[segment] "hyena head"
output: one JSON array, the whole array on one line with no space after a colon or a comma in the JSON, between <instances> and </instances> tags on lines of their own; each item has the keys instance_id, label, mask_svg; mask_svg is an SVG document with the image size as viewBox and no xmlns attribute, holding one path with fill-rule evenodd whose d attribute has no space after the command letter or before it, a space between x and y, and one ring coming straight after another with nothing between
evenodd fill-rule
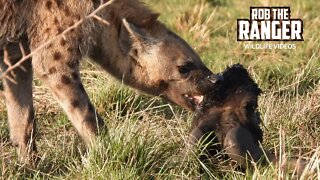
<instances>
[{"instance_id":1,"label":"hyena head","mask_svg":"<svg viewBox=\"0 0 320 180\"><path fill-rule=\"evenodd\" d=\"M124 19L122 22L120 33L119 44L122 54L134 64L126 74L130 74L130 79L122 78L128 84L149 94L158 95L171 102L190 110L195 110L197 106L201 103L204 94L214 87L222 80L220 76L213 74L202 62L199 57L191 47L183 40L164 26L160 22L156 21L147 25L139 25L128 22Z\"/></svg>"}]
</instances>

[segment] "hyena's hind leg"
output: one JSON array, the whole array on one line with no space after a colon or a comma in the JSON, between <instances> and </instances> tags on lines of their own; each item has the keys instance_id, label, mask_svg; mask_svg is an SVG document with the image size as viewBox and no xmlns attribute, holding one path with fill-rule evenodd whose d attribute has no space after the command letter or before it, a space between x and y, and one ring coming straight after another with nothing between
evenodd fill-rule
<instances>
[{"instance_id":1,"label":"hyena's hind leg","mask_svg":"<svg viewBox=\"0 0 320 180\"><path fill-rule=\"evenodd\" d=\"M80 78L79 69L79 62L81 58L81 55L77 46L70 42L70 43L62 39L55 44L51 45L33 57L33 65L35 74L47 85L59 103L67 114L73 125L77 130L88 146L95 140L98 129L104 126L102 119L97 115L93 106L84 88Z\"/></svg>"},{"instance_id":2,"label":"hyena's hind leg","mask_svg":"<svg viewBox=\"0 0 320 180\"><path fill-rule=\"evenodd\" d=\"M4 89L4 97L5 95L10 131L10 137L14 145L18 146L18 152L19 156L23 162L28 162L29 155L36 151L36 148L34 140L35 134L35 124L33 103L32 94L32 78L33 80L32 71L31 60L29 59L19 67L13 70L7 74L7 78L2 78ZM22 55L18 43L10 43L0 53L0 66L2 71L5 71L9 66L14 64L21 59ZM29 51L28 46L25 42L20 45L24 44L24 50L28 53Z\"/></svg>"}]
</instances>

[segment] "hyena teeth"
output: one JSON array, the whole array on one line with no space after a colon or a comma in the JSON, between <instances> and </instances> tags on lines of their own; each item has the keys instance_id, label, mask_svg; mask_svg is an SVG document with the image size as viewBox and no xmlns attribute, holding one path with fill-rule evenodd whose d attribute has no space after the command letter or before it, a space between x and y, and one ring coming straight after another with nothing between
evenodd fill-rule
<instances>
[{"instance_id":1,"label":"hyena teeth","mask_svg":"<svg viewBox=\"0 0 320 180\"><path fill-rule=\"evenodd\" d=\"M204 96L200 95L195 95L197 96L193 96L193 99L196 105L197 103L197 105L200 104L203 100Z\"/></svg>"},{"instance_id":2,"label":"hyena teeth","mask_svg":"<svg viewBox=\"0 0 320 180\"><path fill-rule=\"evenodd\" d=\"M192 104L197 105L198 105L203 101L204 97L203 95L191 95L185 94L184 97L188 99Z\"/></svg>"}]
</instances>

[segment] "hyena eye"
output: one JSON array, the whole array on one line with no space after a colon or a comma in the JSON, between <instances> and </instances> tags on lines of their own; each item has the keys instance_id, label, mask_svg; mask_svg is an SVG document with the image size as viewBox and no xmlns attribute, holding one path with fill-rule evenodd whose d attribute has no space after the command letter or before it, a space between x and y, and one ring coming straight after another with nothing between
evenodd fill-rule
<instances>
[{"instance_id":1,"label":"hyena eye","mask_svg":"<svg viewBox=\"0 0 320 180\"><path fill-rule=\"evenodd\" d=\"M194 69L194 67L193 63L189 62L187 64L180 66L178 66L178 70L180 74L185 75L189 73L190 73L190 71Z\"/></svg>"}]
</instances>

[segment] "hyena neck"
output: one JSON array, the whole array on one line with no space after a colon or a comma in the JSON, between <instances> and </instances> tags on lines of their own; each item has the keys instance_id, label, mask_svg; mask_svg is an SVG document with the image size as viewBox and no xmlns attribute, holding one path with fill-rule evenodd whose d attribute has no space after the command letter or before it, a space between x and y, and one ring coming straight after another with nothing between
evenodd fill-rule
<instances>
[{"instance_id":1,"label":"hyena neck","mask_svg":"<svg viewBox=\"0 0 320 180\"><path fill-rule=\"evenodd\" d=\"M119 51L110 51L107 55L102 58L97 59L97 58L94 59L101 67L118 80L123 83L144 92L150 94L154 95L158 95L161 94L156 87L157 87L153 80L149 79L144 67L142 67L138 64L129 56L127 56L123 54ZM112 49L114 48L110 48L110 50Z\"/></svg>"},{"instance_id":2,"label":"hyena neck","mask_svg":"<svg viewBox=\"0 0 320 180\"><path fill-rule=\"evenodd\" d=\"M93 46L89 52L89 57L115 78L121 82L132 87L142 91L148 94L158 95L162 93L157 91L157 84L155 84L154 80L150 79L145 68L139 64L131 57L127 54L124 54L119 47L119 44L115 37L117 37L117 34L112 34L108 37L112 37L109 39L107 39L107 42L113 42L107 47L100 46L98 41L97 46Z\"/></svg>"},{"instance_id":3,"label":"hyena neck","mask_svg":"<svg viewBox=\"0 0 320 180\"><path fill-rule=\"evenodd\" d=\"M116 1L106 9L105 13L103 18L110 22L109 26L104 26L100 32L93 32L96 34L101 34L96 38L95 46L94 44L89 53L89 57L100 65L104 69L121 82L149 94L156 95L160 95L162 90L159 87L159 83L163 83L157 79L153 79L145 65L141 64L129 54L134 47L124 50L120 40L122 36L121 32L125 31L124 24L124 19L130 23L134 24L137 27L145 30L152 34L156 31L166 32L167 30L164 25L163 25L156 19L158 15L144 6L138 1L132 1L124 0L122 1ZM101 22L97 22L96 26L101 26Z\"/></svg>"}]
</instances>

